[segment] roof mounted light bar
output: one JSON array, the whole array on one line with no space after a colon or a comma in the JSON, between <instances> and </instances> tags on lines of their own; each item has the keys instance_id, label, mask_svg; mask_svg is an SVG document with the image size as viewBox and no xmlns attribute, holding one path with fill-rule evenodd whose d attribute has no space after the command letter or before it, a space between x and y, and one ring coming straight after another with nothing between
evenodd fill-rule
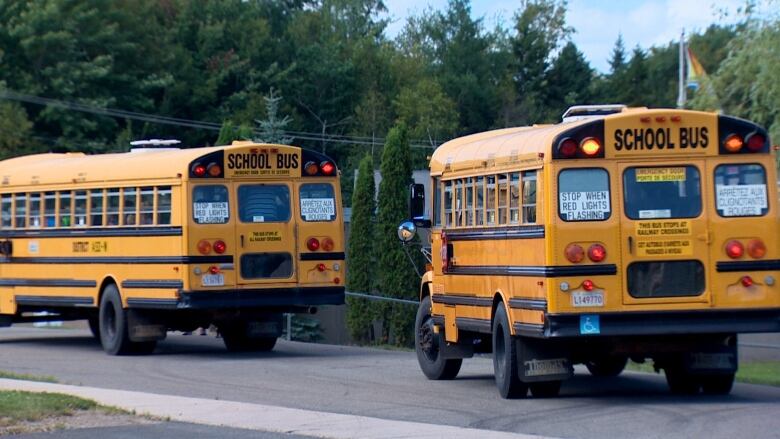
<instances>
[{"instance_id":1,"label":"roof mounted light bar","mask_svg":"<svg viewBox=\"0 0 780 439\"><path fill-rule=\"evenodd\" d=\"M621 104L603 104L601 105L580 105L569 107L563 115L562 118L563 122L569 122L583 119L608 115L623 112L628 106Z\"/></svg>"}]
</instances>

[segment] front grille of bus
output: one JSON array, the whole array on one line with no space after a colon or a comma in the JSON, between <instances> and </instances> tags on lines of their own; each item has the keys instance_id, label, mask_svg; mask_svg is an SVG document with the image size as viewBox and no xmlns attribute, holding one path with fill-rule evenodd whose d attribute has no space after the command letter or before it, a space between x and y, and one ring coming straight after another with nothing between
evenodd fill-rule
<instances>
[{"instance_id":1,"label":"front grille of bus","mask_svg":"<svg viewBox=\"0 0 780 439\"><path fill-rule=\"evenodd\" d=\"M649 298L698 296L705 290L704 265L699 261L691 260L689 261L638 262L629 265L627 274L628 292L633 298Z\"/></svg>"},{"instance_id":2,"label":"front grille of bus","mask_svg":"<svg viewBox=\"0 0 780 439\"><path fill-rule=\"evenodd\" d=\"M252 254L245 254L240 257L240 271L242 279L291 278L293 270L292 257L290 253L254 253Z\"/></svg>"}]
</instances>

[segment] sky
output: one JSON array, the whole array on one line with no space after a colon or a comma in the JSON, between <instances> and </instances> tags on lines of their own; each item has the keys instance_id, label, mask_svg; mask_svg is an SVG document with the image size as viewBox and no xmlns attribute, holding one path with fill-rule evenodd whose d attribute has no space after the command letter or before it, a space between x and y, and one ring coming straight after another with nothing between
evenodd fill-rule
<instances>
[{"instance_id":1,"label":"sky","mask_svg":"<svg viewBox=\"0 0 780 439\"><path fill-rule=\"evenodd\" d=\"M644 49L654 46L663 46L673 40L677 41L683 28L688 32L703 30L712 23L726 24L736 22L736 9L744 4L744 0L568 0L567 24L575 29L572 40L594 68L601 72L609 71L608 60L618 35L622 34L627 52L638 45ZM387 30L389 37L395 37L402 29L407 16L419 14L429 7L436 9L446 9L447 0L385 0L391 22ZM498 23L509 25L520 4L520 0L472 0L472 15L476 18L484 17L487 29ZM724 17L723 11L731 14Z\"/></svg>"}]
</instances>

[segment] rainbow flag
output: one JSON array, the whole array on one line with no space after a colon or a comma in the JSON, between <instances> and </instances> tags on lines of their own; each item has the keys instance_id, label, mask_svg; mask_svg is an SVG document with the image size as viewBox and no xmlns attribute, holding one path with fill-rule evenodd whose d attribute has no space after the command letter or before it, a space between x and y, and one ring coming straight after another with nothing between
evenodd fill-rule
<instances>
[{"instance_id":1,"label":"rainbow flag","mask_svg":"<svg viewBox=\"0 0 780 439\"><path fill-rule=\"evenodd\" d=\"M703 67L691 50L690 47L686 47L687 75L686 85L694 90L698 90L701 84L702 79L705 79L707 75Z\"/></svg>"}]
</instances>

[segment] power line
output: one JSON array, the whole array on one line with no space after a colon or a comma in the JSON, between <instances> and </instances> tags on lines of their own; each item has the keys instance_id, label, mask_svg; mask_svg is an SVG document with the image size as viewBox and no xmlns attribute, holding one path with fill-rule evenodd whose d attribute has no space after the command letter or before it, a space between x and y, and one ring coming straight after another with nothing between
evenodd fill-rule
<instances>
[{"instance_id":1,"label":"power line","mask_svg":"<svg viewBox=\"0 0 780 439\"><path fill-rule=\"evenodd\" d=\"M38 105L60 108L103 116L142 121L152 123L219 132L222 124L211 122L193 120L115 109L92 106L71 101L67 101L19 93L9 90L0 90L0 99L10 100ZM343 143L356 145L373 146L384 144L385 138L378 137L374 138L369 137L332 134L323 135L319 133L292 131L284 131L281 133L293 136L298 139L315 141L327 143ZM434 141L432 145L420 140L412 140L409 145L414 148L435 149L442 142ZM260 131L252 129L253 134L260 134Z\"/></svg>"}]
</instances>

